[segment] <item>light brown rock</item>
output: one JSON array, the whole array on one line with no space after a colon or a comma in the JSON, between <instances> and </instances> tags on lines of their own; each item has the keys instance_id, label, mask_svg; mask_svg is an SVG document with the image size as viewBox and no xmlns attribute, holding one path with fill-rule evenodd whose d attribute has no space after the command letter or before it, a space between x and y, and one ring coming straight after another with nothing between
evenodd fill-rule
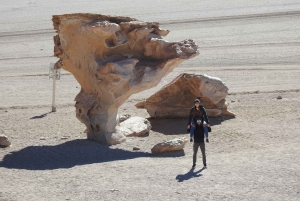
<instances>
[{"instance_id":1,"label":"light brown rock","mask_svg":"<svg viewBox=\"0 0 300 201\"><path fill-rule=\"evenodd\" d=\"M228 89L224 82L217 78L206 75L185 74L181 74L176 78L172 82L165 86L159 91L151 96L147 99L135 105L138 108L146 108L151 117L158 118L187 118L189 114L190 109L193 105L195 99L199 98L206 109L208 116L221 116L225 115L232 116L236 116L226 109L228 105L225 99L228 93Z\"/></svg>"},{"instance_id":2,"label":"light brown rock","mask_svg":"<svg viewBox=\"0 0 300 201\"><path fill-rule=\"evenodd\" d=\"M161 79L173 70L178 65L182 62L199 54L197 45L191 39L178 42L167 42L161 38L168 34L169 30L161 30L158 23L154 22L142 22L132 18L116 16L109 16L93 14L82 14L54 15L52 19L54 28L56 29L58 34L54 38L54 55L58 57L59 61L55 64L55 68L62 68L72 73L81 86L81 90L75 99L76 115L79 120L87 126L87 138L108 143L105 133L119 133L116 128L118 108L133 94L148 89L157 85Z\"/></svg>"},{"instance_id":3,"label":"light brown rock","mask_svg":"<svg viewBox=\"0 0 300 201\"><path fill-rule=\"evenodd\" d=\"M151 130L152 127L150 123L147 119L141 117L133 116L135 117L131 117L128 119L119 124L119 126L118 130L126 136L128 137L133 136L141 136L147 133Z\"/></svg>"},{"instance_id":4,"label":"light brown rock","mask_svg":"<svg viewBox=\"0 0 300 201\"><path fill-rule=\"evenodd\" d=\"M0 146L5 147L7 147L11 145L11 143L8 138L7 136L1 135L0 136Z\"/></svg>"},{"instance_id":5,"label":"light brown rock","mask_svg":"<svg viewBox=\"0 0 300 201\"><path fill-rule=\"evenodd\" d=\"M188 141L188 140L183 137L181 138L176 138L172 140L166 141L158 144L154 146L151 150L152 153L155 154L166 152L181 150L183 149L185 145Z\"/></svg>"}]
</instances>

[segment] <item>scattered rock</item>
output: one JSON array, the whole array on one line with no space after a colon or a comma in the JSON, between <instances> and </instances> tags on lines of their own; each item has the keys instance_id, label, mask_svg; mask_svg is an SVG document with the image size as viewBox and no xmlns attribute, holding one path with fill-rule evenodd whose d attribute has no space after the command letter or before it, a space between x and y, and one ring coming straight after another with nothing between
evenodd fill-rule
<instances>
[{"instance_id":1,"label":"scattered rock","mask_svg":"<svg viewBox=\"0 0 300 201\"><path fill-rule=\"evenodd\" d=\"M279 95L277 98L278 99L282 99L282 96Z\"/></svg>"},{"instance_id":2,"label":"scattered rock","mask_svg":"<svg viewBox=\"0 0 300 201\"><path fill-rule=\"evenodd\" d=\"M128 119L119 124L119 126L117 129L121 132L126 136L128 137L131 136L141 136L147 133L151 130L152 127L150 123L147 119L141 117L133 116L135 117L131 117Z\"/></svg>"},{"instance_id":3,"label":"scattered rock","mask_svg":"<svg viewBox=\"0 0 300 201\"><path fill-rule=\"evenodd\" d=\"M228 105L225 99L228 94L228 89L224 82L222 82L219 78L213 77L206 75L199 75L183 73L181 74L170 83L144 101L136 104L135 106L138 108L145 108L152 118L187 118L190 112L188 112L193 105L195 99L199 98L206 109L208 116L234 116L236 115L227 110Z\"/></svg>"},{"instance_id":4,"label":"scattered rock","mask_svg":"<svg viewBox=\"0 0 300 201\"><path fill-rule=\"evenodd\" d=\"M172 140L166 141L158 144L154 146L151 150L152 153L155 154L166 152L181 150L183 149L185 145L188 141L186 138L182 137L183 138L176 138Z\"/></svg>"},{"instance_id":5,"label":"scattered rock","mask_svg":"<svg viewBox=\"0 0 300 201\"><path fill-rule=\"evenodd\" d=\"M0 135L0 146L3 147L7 147L11 145L11 143L8 138L8 137L4 135Z\"/></svg>"},{"instance_id":6,"label":"scattered rock","mask_svg":"<svg viewBox=\"0 0 300 201\"><path fill-rule=\"evenodd\" d=\"M136 146L132 148L134 149L132 150L140 150L140 148Z\"/></svg>"}]
</instances>

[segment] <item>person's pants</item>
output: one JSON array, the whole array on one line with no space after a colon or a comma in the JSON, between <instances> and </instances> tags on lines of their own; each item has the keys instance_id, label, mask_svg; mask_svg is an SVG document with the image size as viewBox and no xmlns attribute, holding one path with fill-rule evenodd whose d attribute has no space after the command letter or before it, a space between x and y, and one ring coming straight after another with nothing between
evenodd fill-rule
<instances>
[{"instance_id":1,"label":"person's pants","mask_svg":"<svg viewBox=\"0 0 300 201\"><path fill-rule=\"evenodd\" d=\"M193 164L196 164L197 156L197 154L199 146L200 146L201 151L202 153L203 165L206 165L206 158L205 149L205 145L204 141L203 143L195 143L194 141L193 150Z\"/></svg>"},{"instance_id":2,"label":"person's pants","mask_svg":"<svg viewBox=\"0 0 300 201\"><path fill-rule=\"evenodd\" d=\"M194 122L192 122L192 124L190 127L190 137L192 138L194 135L195 126L194 128L192 125L196 126L195 125L197 124ZM205 135L208 139L208 127L204 126L204 129Z\"/></svg>"}]
</instances>

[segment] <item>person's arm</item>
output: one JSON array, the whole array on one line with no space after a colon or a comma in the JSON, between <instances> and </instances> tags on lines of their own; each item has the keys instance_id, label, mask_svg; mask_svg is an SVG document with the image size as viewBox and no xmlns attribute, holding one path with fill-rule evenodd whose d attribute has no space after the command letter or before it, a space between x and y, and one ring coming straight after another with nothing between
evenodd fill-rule
<instances>
[{"instance_id":1,"label":"person's arm","mask_svg":"<svg viewBox=\"0 0 300 201\"><path fill-rule=\"evenodd\" d=\"M203 114L204 119L208 125L209 124L210 124L209 120L207 116L206 110L205 110L204 106L201 106Z\"/></svg>"}]
</instances>

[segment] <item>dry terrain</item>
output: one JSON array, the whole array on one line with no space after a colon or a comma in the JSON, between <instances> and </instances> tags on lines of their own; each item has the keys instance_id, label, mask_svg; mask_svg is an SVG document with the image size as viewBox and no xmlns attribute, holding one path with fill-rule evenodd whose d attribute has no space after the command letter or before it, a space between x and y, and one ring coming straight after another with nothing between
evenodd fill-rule
<instances>
[{"instance_id":1,"label":"dry terrain","mask_svg":"<svg viewBox=\"0 0 300 201\"><path fill-rule=\"evenodd\" d=\"M300 2L296 0L256 1L245 0L241 1L210 0L198 1L139 1L134 4L129 0L119 1L71 1L46 0L42 2L25 0L19 0L12 2L0 1L0 133L9 136L13 146L6 148L0 148L0 201L33 200L217 200L299 200L300 196L300 35ZM110 146L85 140L84 126L75 118L74 98L81 88L73 76L64 71L61 78L57 83L57 112L51 113L51 99L52 81L48 76L49 63L57 61L52 55L53 49L51 15L74 12L88 12L128 16L147 21L162 21L161 27L172 30L166 40L175 41L192 37L200 46L200 56L184 63L163 79L157 87L134 95L121 107L119 113L148 118L153 127L148 136L127 138L126 143ZM220 117L211 119L212 131L210 135L210 143L206 144L208 168L202 169L200 153L196 168L192 171L192 144L188 143L183 151L152 156L150 149L158 142L179 137L187 137L186 128L187 119L150 119L146 111L136 109L133 105L150 96L181 73L185 72L199 74L203 73L221 78L229 88L228 109L236 114L236 118ZM133 151L134 146L140 147L139 151Z\"/></svg>"}]
</instances>

